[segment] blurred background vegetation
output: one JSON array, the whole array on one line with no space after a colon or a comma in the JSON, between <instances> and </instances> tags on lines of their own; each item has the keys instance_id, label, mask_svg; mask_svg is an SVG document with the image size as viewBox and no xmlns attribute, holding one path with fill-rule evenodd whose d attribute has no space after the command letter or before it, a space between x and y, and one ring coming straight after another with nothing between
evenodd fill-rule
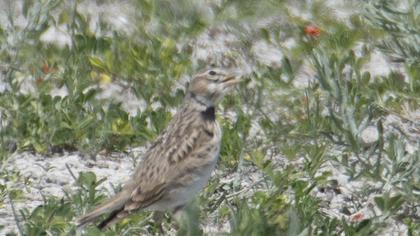
<instances>
[{"instance_id":1,"label":"blurred background vegetation","mask_svg":"<svg viewBox=\"0 0 420 236\"><path fill-rule=\"evenodd\" d=\"M420 127L420 4L417 0L394 1L375 0L357 1L220 0L216 1L193 0L127 0L117 4L112 1L3 0L0 33L0 179L11 180L11 174L6 171L7 160L14 153L33 152L47 156L56 153L79 152L89 158L114 152L126 152L129 147L142 146L153 140L166 125L183 98L185 82L196 71L213 66L233 69L247 81L221 104L219 117L224 133L220 162L215 176L196 202L187 209L185 218L178 231L178 235L222 234L245 235L383 235L398 223L408 235L418 235L420 231L420 153L419 149ZM75 190L67 191L64 199L48 195L41 206L14 212L18 229L14 234L31 235L72 235L76 233L74 219L106 197L97 186L106 180L97 178L94 173L86 172L75 177ZM145 213L123 221L106 234L115 235L158 234L162 228ZM19 198L20 192L7 186L3 180L0 184L0 206ZM338 209L333 209L324 195L345 195ZM172 219L168 215L162 222L164 230L174 232ZM91 227L86 230L85 235L99 235L97 229ZM345 175L348 186L338 179L338 175ZM345 192L353 182L362 184Z\"/></svg>"}]
</instances>

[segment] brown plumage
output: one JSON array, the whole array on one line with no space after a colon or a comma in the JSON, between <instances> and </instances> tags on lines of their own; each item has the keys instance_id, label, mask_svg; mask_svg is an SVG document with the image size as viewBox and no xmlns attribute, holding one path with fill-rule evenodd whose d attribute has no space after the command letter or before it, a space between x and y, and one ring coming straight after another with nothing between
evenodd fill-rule
<instances>
[{"instance_id":1,"label":"brown plumage","mask_svg":"<svg viewBox=\"0 0 420 236\"><path fill-rule=\"evenodd\" d=\"M140 209L156 211L162 211L180 209L192 199L206 184L216 164L220 148L221 136L221 130L215 118L215 107L229 89L240 81L220 70L211 70L195 76L191 82L182 106L172 119L167 127L146 152L142 162L140 163L130 181L125 184L122 191L78 220L78 225L82 226L95 220L105 214L109 214L107 218L97 226L102 229L109 227L123 218Z\"/></svg>"}]
</instances>

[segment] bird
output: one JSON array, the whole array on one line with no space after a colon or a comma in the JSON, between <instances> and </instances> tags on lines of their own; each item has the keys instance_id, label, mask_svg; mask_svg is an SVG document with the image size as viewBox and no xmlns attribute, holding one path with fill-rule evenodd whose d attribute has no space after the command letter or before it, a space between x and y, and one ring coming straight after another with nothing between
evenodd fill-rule
<instances>
[{"instance_id":1,"label":"bird","mask_svg":"<svg viewBox=\"0 0 420 236\"><path fill-rule=\"evenodd\" d=\"M136 168L131 178L123 185L122 190L113 197L98 206L77 221L77 226L82 227L96 221L104 215L108 216L96 226L102 230L110 227L122 219L140 210L163 212L168 211L177 212L183 209L207 184L218 160L222 137L222 131L216 119L216 107L227 93L241 81L238 77L224 70L215 68L194 75L187 88L183 102L167 126L146 151L142 159Z\"/></svg>"}]
</instances>

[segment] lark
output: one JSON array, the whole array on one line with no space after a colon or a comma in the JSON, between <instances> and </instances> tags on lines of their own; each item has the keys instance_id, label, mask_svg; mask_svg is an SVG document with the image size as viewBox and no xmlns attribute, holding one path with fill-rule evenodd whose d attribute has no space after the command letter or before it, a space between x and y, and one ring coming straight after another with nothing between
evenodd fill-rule
<instances>
[{"instance_id":1,"label":"lark","mask_svg":"<svg viewBox=\"0 0 420 236\"><path fill-rule=\"evenodd\" d=\"M182 105L170 122L168 126L150 146L135 171L131 179L125 184L120 192L78 220L79 227L94 221L107 213L108 217L97 226L101 229L107 228L124 218L140 210L153 211L179 211L199 192L205 187L218 160L222 136L220 127L216 120L215 108L229 90L241 80L217 68L194 76L189 85Z\"/></svg>"}]
</instances>

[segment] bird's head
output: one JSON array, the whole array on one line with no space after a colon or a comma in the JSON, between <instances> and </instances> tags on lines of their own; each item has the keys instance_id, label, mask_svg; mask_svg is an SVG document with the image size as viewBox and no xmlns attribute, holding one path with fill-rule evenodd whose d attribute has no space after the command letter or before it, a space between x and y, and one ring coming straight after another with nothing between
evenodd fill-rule
<instances>
[{"instance_id":1,"label":"bird's head","mask_svg":"<svg viewBox=\"0 0 420 236\"><path fill-rule=\"evenodd\" d=\"M195 100L203 105L207 107L211 107L216 105L220 102L223 97L232 87L241 81L235 76L219 69L212 69L202 73L198 74L194 76L190 83L188 90L188 95Z\"/></svg>"}]
</instances>

